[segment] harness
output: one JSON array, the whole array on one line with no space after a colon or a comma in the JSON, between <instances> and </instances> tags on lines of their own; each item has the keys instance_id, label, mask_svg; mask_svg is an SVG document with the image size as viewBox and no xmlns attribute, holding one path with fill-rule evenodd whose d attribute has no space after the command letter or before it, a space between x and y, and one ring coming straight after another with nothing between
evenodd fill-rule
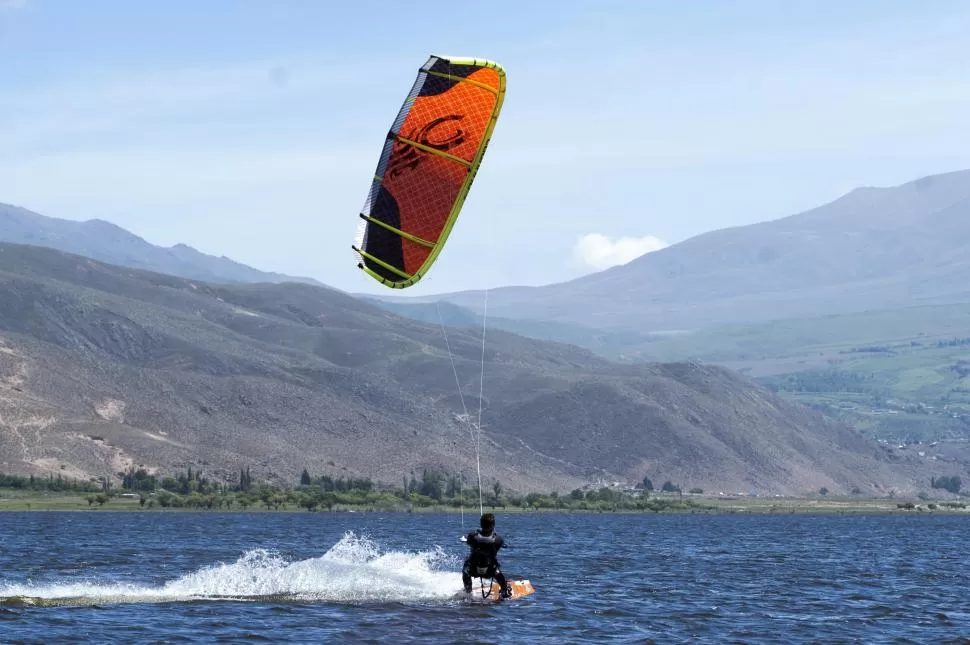
<instances>
[{"instance_id":1,"label":"harness","mask_svg":"<svg viewBox=\"0 0 970 645\"><path fill-rule=\"evenodd\" d=\"M485 580L484 576L479 576L480 582L480 589L481 597L484 599L488 598L492 593L493 587L494 578L489 578L489 583L486 591Z\"/></svg>"},{"instance_id":2,"label":"harness","mask_svg":"<svg viewBox=\"0 0 970 645\"><path fill-rule=\"evenodd\" d=\"M487 537L479 534L475 536L475 545L480 548L473 548L470 556L469 569L472 576L480 579L480 592L483 599L490 597L492 593L494 580L494 575L489 577L489 571L494 569L497 565L497 558L482 546L495 540L491 535ZM488 586L485 585L486 579L488 580Z\"/></svg>"},{"instance_id":3,"label":"harness","mask_svg":"<svg viewBox=\"0 0 970 645\"><path fill-rule=\"evenodd\" d=\"M472 570L478 574L474 577L484 578L492 567L492 565L488 565L486 566L477 566Z\"/></svg>"}]
</instances>

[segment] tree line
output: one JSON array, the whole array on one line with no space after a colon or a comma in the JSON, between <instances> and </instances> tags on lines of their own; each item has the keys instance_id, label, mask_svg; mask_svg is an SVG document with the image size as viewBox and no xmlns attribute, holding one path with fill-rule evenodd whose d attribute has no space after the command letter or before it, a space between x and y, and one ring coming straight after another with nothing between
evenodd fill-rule
<instances>
[{"instance_id":1,"label":"tree line","mask_svg":"<svg viewBox=\"0 0 970 645\"><path fill-rule=\"evenodd\" d=\"M404 475L400 485L378 485L369 478L314 475L304 468L297 483L290 487L273 485L264 481L255 481L248 467L240 470L237 480L232 483L214 481L201 470L190 467L170 475L155 475L142 468L132 467L120 473L121 488L104 485L103 480L81 481L57 477L41 478L30 476L0 475L0 486L38 490L70 490L88 494L85 498L90 507L103 507L117 496L137 494L139 503L144 508L188 508L208 510L256 509L275 510L301 508L311 511L360 506L387 509L446 507L477 507L479 502L478 485L470 485L461 475L430 469ZM694 502L651 498L653 483L645 477L632 492L604 486L597 488L575 489L568 494L532 492L527 494L507 493L500 481L494 481L482 491L482 503L492 508L606 510L650 510L658 512L664 509L698 507ZM681 488L668 481L661 487L664 492L679 492Z\"/></svg>"},{"instance_id":2,"label":"tree line","mask_svg":"<svg viewBox=\"0 0 970 645\"><path fill-rule=\"evenodd\" d=\"M970 337L964 337L962 338L954 338L950 339L940 340L936 342L936 346L940 348L945 347L954 347L970 345Z\"/></svg>"},{"instance_id":3,"label":"tree line","mask_svg":"<svg viewBox=\"0 0 970 645\"><path fill-rule=\"evenodd\" d=\"M56 491L92 492L105 490L104 480L79 480L75 478L66 478L59 474L51 474L47 477L37 477L33 475L22 476L0 473L0 488L41 491Z\"/></svg>"},{"instance_id":4,"label":"tree line","mask_svg":"<svg viewBox=\"0 0 970 645\"><path fill-rule=\"evenodd\" d=\"M952 493L957 494L959 493L962 487L962 482L959 476L953 475L955 476L931 477L931 487L937 489L944 489Z\"/></svg>"},{"instance_id":5,"label":"tree line","mask_svg":"<svg viewBox=\"0 0 970 645\"><path fill-rule=\"evenodd\" d=\"M789 374L779 378L769 379L764 379L766 386L774 391L781 391L811 393L823 393L836 392L866 394L885 394L885 388L876 386L876 378L874 373L836 370L815 370Z\"/></svg>"}]
</instances>

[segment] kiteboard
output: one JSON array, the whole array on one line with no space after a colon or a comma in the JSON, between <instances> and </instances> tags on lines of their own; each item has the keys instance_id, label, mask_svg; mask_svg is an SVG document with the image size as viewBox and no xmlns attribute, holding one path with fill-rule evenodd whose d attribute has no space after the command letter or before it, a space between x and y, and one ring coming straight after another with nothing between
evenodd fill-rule
<instances>
[{"instance_id":1,"label":"kiteboard","mask_svg":"<svg viewBox=\"0 0 970 645\"><path fill-rule=\"evenodd\" d=\"M472 593L459 592L463 596L470 597L472 601L479 602L493 602L508 600L515 600L533 594L535 590L530 580L507 580L512 592L510 597L506 598L501 598L501 589L497 582L492 581L490 589L486 588L483 592L481 585L473 584Z\"/></svg>"}]
</instances>

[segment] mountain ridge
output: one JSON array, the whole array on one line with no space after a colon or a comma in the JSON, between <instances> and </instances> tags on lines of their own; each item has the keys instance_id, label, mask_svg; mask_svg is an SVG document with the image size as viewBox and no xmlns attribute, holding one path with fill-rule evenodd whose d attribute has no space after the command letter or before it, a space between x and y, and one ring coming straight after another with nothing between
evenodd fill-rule
<instances>
[{"instance_id":1,"label":"mountain ridge","mask_svg":"<svg viewBox=\"0 0 970 645\"><path fill-rule=\"evenodd\" d=\"M292 482L304 466L316 474L367 476L390 484L423 467L474 473L474 457L455 380L460 381L465 410L477 410L482 346L479 332L457 328L447 330L447 344L439 326L409 320L334 290L296 283L218 285L112 265L47 248L1 243L0 260L0 471L115 476L130 464L165 470L203 466L212 476L231 478L249 464L258 478L273 476ZM825 487L832 491L917 490L934 474L951 474L944 466L886 454L881 447L807 407L789 403L727 369L689 364L617 365L571 345L536 341L497 330L489 332L484 361L482 463L486 486L497 478L507 490L565 490L597 481L638 481L644 476L712 490L750 490L801 495Z\"/></svg>"},{"instance_id":2,"label":"mountain ridge","mask_svg":"<svg viewBox=\"0 0 970 645\"><path fill-rule=\"evenodd\" d=\"M0 203L0 242L37 245L86 256L113 264L213 282L237 283L242 282L299 282L323 286L315 279L259 270L226 257L205 254L182 242L169 247L151 244L139 236L111 222L97 218L84 221L77 221L45 216L22 207Z\"/></svg>"},{"instance_id":3,"label":"mountain ridge","mask_svg":"<svg viewBox=\"0 0 970 645\"><path fill-rule=\"evenodd\" d=\"M970 170L923 177L891 188L858 188L822 206L771 221L710 231L642 256L626 264L568 281L540 287L506 287L489 290L489 311L499 317L583 325L601 329L646 331L701 328L724 324L748 323L821 314L848 313L916 304L946 304L970 299L970 241L970 200ZM477 312L482 307L477 292L467 291L414 298L414 302L447 301Z\"/></svg>"}]
</instances>

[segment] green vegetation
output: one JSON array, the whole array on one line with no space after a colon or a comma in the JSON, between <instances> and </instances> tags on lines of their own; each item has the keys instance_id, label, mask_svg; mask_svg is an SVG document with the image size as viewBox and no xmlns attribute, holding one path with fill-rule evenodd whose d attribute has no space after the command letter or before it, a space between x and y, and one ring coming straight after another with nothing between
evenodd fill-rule
<instances>
[{"instance_id":1,"label":"green vegetation","mask_svg":"<svg viewBox=\"0 0 970 645\"><path fill-rule=\"evenodd\" d=\"M834 497L830 496L811 498L722 498L709 500L717 512L726 513L791 514L800 513L823 514L891 513L930 512L956 513L963 514L967 513L967 503L939 501L925 503L910 501L898 501L892 498L872 498Z\"/></svg>"},{"instance_id":2,"label":"green vegetation","mask_svg":"<svg viewBox=\"0 0 970 645\"><path fill-rule=\"evenodd\" d=\"M681 360L692 357L711 361L764 360L783 358L807 359L821 352L853 351L857 353L871 353L873 348L908 343L935 345L938 340L965 339L970 321L970 303L908 307L897 309L784 320L755 324L724 325L687 334L659 337L656 341L623 350L626 355L654 360Z\"/></svg>"},{"instance_id":3,"label":"green vegetation","mask_svg":"<svg viewBox=\"0 0 970 645\"><path fill-rule=\"evenodd\" d=\"M962 482L960 476L955 476L934 478L931 479L931 488L944 489L955 494L959 493L962 486Z\"/></svg>"},{"instance_id":4,"label":"green vegetation","mask_svg":"<svg viewBox=\"0 0 970 645\"><path fill-rule=\"evenodd\" d=\"M0 488L19 490L42 491L67 491L80 492L101 491L104 487L104 483L89 481L82 481L64 478L59 474L55 477L52 473L48 478L29 476L7 475L0 473Z\"/></svg>"},{"instance_id":5,"label":"green vegetation","mask_svg":"<svg viewBox=\"0 0 970 645\"><path fill-rule=\"evenodd\" d=\"M675 336L638 346L634 351L623 350L628 359L675 360L695 359L728 365L784 396L838 417L877 439L906 443L970 437L970 304L915 307L748 325L731 325Z\"/></svg>"},{"instance_id":6,"label":"green vegetation","mask_svg":"<svg viewBox=\"0 0 970 645\"><path fill-rule=\"evenodd\" d=\"M52 488L50 478L32 478L0 474L0 510L132 510L161 511L172 510L270 512L334 512L356 510L399 512L449 512L464 507L467 512L478 509L478 490L465 487L462 478L430 470L403 477L401 487L378 486L369 479L315 476L304 470L295 486L281 487L254 480L247 469L242 470L235 484L214 483L197 469L157 478L158 488L150 491L136 489L148 480L147 473L126 478L127 488L106 487L100 482L83 482L61 489ZM848 496L834 496L824 486L814 495L798 498L704 495L700 488L692 488L690 494L680 493L680 487L667 480L661 488L669 492L653 493L649 477L634 488L592 487L574 489L568 494L533 492L525 494L507 493L500 482L494 482L484 494L484 508L497 512L633 512L806 513L967 512L967 502L931 500L925 492L918 495L919 501L898 500L893 493L884 498L863 498L857 490ZM958 476L930 478L930 487L960 494L962 483Z\"/></svg>"},{"instance_id":7,"label":"green vegetation","mask_svg":"<svg viewBox=\"0 0 970 645\"><path fill-rule=\"evenodd\" d=\"M115 510L126 509L264 510L281 511L287 510L326 511L358 509L397 511L446 510L478 507L478 491L465 486L462 477L425 469L419 478L413 473L404 477L400 487L379 486L367 478L347 478L324 475L314 477L305 468L296 487L281 487L262 482L254 482L248 468L240 472L238 482L231 484L213 482L200 471L190 468L185 472L159 478L142 469L132 469L122 474L122 488L118 489L102 482L75 482L56 488L58 480L0 474L0 508L8 510L102 508ZM709 507L681 496L650 497L650 490L642 485L630 491L607 487L576 489L569 494L549 493L508 494L497 480L483 495L484 505L503 512L519 511L559 510L608 512L702 510ZM665 490L679 493L680 488L666 481Z\"/></svg>"}]
</instances>

